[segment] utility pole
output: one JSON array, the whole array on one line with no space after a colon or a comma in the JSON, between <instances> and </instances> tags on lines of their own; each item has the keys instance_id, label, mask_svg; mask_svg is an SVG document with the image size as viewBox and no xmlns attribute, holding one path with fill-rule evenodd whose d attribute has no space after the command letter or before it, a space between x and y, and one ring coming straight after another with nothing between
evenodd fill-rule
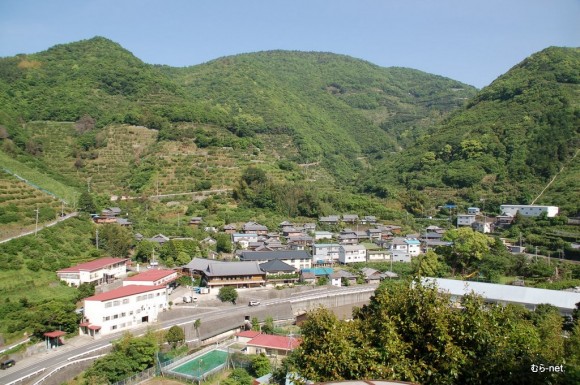
<instances>
[{"instance_id":1,"label":"utility pole","mask_svg":"<svg viewBox=\"0 0 580 385\"><path fill-rule=\"evenodd\" d=\"M36 209L37 210L34 210L36 214L35 229L35 236L37 236L38 228L39 214L39 210L38 205Z\"/></svg>"},{"instance_id":2,"label":"utility pole","mask_svg":"<svg viewBox=\"0 0 580 385\"><path fill-rule=\"evenodd\" d=\"M97 227L96 232L96 248L98 251L99 247L99 231Z\"/></svg>"},{"instance_id":3,"label":"utility pole","mask_svg":"<svg viewBox=\"0 0 580 385\"><path fill-rule=\"evenodd\" d=\"M64 201L61 201L61 218L64 217Z\"/></svg>"}]
</instances>

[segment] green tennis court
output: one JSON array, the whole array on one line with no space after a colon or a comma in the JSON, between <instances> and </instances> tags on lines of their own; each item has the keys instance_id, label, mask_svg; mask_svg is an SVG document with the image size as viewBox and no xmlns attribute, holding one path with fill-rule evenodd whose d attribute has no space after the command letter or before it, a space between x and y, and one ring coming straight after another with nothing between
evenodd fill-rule
<instances>
[{"instance_id":1,"label":"green tennis court","mask_svg":"<svg viewBox=\"0 0 580 385\"><path fill-rule=\"evenodd\" d=\"M197 377L195 378L203 377L205 374L226 363L228 355L227 352L219 350L213 350L193 359L175 368L171 369L171 371L190 376Z\"/></svg>"}]
</instances>

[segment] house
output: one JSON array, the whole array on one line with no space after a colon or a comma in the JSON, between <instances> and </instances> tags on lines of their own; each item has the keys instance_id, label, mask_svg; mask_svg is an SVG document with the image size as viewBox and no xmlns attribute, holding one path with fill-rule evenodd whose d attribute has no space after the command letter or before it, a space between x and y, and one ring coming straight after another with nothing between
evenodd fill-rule
<instances>
[{"instance_id":1,"label":"house","mask_svg":"<svg viewBox=\"0 0 580 385\"><path fill-rule=\"evenodd\" d=\"M310 236L306 234L301 233L301 234L294 236L289 237L288 240L288 244L291 245L311 246L314 242L314 239Z\"/></svg>"},{"instance_id":2,"label":"house","mask_svg":"<svg viewBox=\"0 0 580 385\"><path fill-rule=\"evenodd\" d=\"M291 283L297 281L299 277L297 271L294 267L287 264L279 260L273 260L260 264L260 269L265 272L268 282Z\"/></svg>"},{"instance_id":3,"label":"house","mask_svg":"<svg viewBox=\"0 0 580 385\"><path fill-rule=\"evenodd\" d=\"M246 354L259 354L263 353L268 356L275 357L279 357L286 356L300 345L301 340L297 338L276 335L260 334L246 343Z\"/></svg>"},{"instance_id":4,"label":"house","mask_svg":"<svg viewBox=\"0 0 580 385\"><path fill-rule=\"evenodd\" d=\"M304 233L305 232L314 232L316 229L316 224L314 223L305 223L303 226Z\"/></svg>"},{"instance_id":5,"label":"house","mask_svg":"<svg viewBox=\"0 0 580 385\"><path fill-rule=\"evenodd\" d=\"M365 268L360 269L365 279L366 283L372 284L376 283L379 283L384 277L381 272L375 269L365 267Z\"/></svg>"},{"instance_id":6,"label":"house","mask_svg":"<svg viewBox=\"0 0 580 385\"><path fill-rule=\"evenodd\" d=\"M391 259L391 254L386 250L367 250L367 260L368 262L379 261L383 261L387 260L387 261Z\"/></svg>"},{"instance_id":7,"label":"house","mask_svg":"<svg viewBox=\"0 0 580 385\"><path fill-rule=\"evenodd\" d=\"M324 217L319 217L319 223L327 225L335 225L339 223L340 221L340 216L336 215L332 215Z\"/></svg>"},{"instance_id":8,"label":"house","mask_svg":"<svg viewBox=\"0 0 580 385\"><path fill-rule=\"evenodd\" d=\"M264 263L273 260L280 260L287 264L292 266L297 270L305 268L310 268L312 265L312 257L307 251L289 250L281 250L277 251L265 251L261 252L257 251L242 251L239 256L241 261L256 261L259 263Z\"/></svg>"},{"instance_id":9,"label":"house","mask_svg":"<svg viewBox=\"0 0 580 385\"><path fill-rule=\"evenodd\" d=\"M445 233L446 230L438 226L435 225L431 225L426 228L427 233L428 232L433 232L442 234Z\"/></svg>"},{"instance_id":10,"label":"house","mask_svg":"<svg viewBox=\"0 0 580 385\"><path fill-rule=\"evenodd\" d=\"M237 227L233 224L226 224L228 225L224 225L223 230L226 234L232 234L236 233L237 229Z\"/></svg>"},{"instance_id":11,"label":"house","mask_svg":"<svg viewBox=\"0 0 580 385\"><path fill-rule=\"evenodd\" d=\"M332 239L333 237L333 233L326 231L315 231L314 233L314 237L315 241L321 240L324 239Z\"/></svg>"},{"instance_id":12,"label":"house","mask_svg":"<svg viewBox=\"0 0 580 385\"><path fill-rule=\"evenodd\" d=\"M339 262L343 264L353 263L358 262L366 262L366 248L361 245L341 245L339 249Z\"/></svg>"},{"instance_id":13,"label":"house","mask_svg":"<svg viewBox=\"0 0 580 385\"><path fill-rule=\"evenodd\" d=\"M421 240L423 241L432 240L440 240L443 238L443 234L442 234L438 232L426 232L421 236Z\"/></svg>"},{"instance_id":14,"label":"house","mask_svg":"<svg viewBox=\"0 0 580 385\"><path fill-rule=\"evenodd\" d=\"M320 244L314 244L312 249L313 251L313 259L315 263L333 263L339 260L339 252L340 244L322 243Z\"/></svg>"},{"instance_id":15,"label":"house","mask_svg":"<svg viewBox=\"0 0 580 385\"><path fill-rule=\"evenodd\" d=\"M279 224L279 227L282 232L283 231L287 228L293 228L294 226L291 222L287 221L284 221Z\"/></svg>"},{"instance_id":16,"label":"house","mask_svg":"<svg viewBox=\"0 0 580 385\"><path fill-rule=\"evenodd\" d=\"M248 222L243 225L242 230L243 233L250 234L266 235L268 233L268 229L266 226L259 224L255 222Z\"/></svg>"},{"instance_id":17,"label":"house","mask_svg":"<svg viewBox=\"0 0 580 385\"><path fill-rule=\"evenodd\" d=\"M300 281L310 284L315 284L316 282L316 277L314 273L312 272L301 271L300 274Z\"/></svg>"},{"instance_id":18,"label":"house","mask_svg":"<svg viewBox=\"0 0 580 385\"><path fill-rule=\"evenodd\" d=\"M128 259L107 257L84 263L67 268L59 270L56 273L59 279L66 282L70 286L78 286L83 283L87 283L97 285L110 282L122 277L126 276Z\"/></svg>"},{"instance_id":19,"label":"house","mask_svg":"<svg viewBox=\"0 0 580 385\"><path fill-rule=\"evenodd\" d=\"M407 238L403 241L407 244L407 252L412 256L418 256L421 252L421 243L418 239L414 238Z\"/></svg>"},{"instance_id":20,"label":"house","mask_svg":"<svg viewBox=\"0 0 580 385\"><path fill-rule=\"evenodd\" d=\"M391 257L394 262L403 262L410 263L411 261L411 256L408 252L404 251L400 251L394 250L396 251L391 251Z\"/></svg>"},{"instance_id":21,"label":"house","mask_svg":"<svg viewBox=\"0 0 580 385\"><path fill-rule=\"evenodd\" d=\"M505 214L507 215L497 215L495 219L495 222L496 226L501 227L506 227L512 224L515 218L513 215Z\"/></svg>"},{"instance_id":22,"label":"house","mask_svg":"<svg viewBox=\"0 0 580 385\"><path fill-rule=\"evenodd\" d=\"M348 285L356 284L357 276L347 271L343 270L339 270L331 274L330 277L331 281L331 285L339 287L343 285L344 282Z\"/></svg>"},{"instance_id":23,"label":"house","mask_svg":"<svg viewBox=\"0 0 580 385\"><path fill-rule=\"evenodd\" d=\"M157 243L161 246L165 243L169 241L169 238L166 236L162 234L158 234L148 239L147 240L151 242Z\"/></svg>"},{"instance_id":24,"label":"house","mask_svg":"<svg viewBox=\"0 0 580 385\"><path fill-rule=\"evenodd\" d=\"M338 235L338 240L340 244L351 245L358 244L359 240L358 236L356 232L350 229L345 229Z\"/></svg>"},{"instance_id":25,"label":"house","mask_svg":"<svg viewBox=\"0 0 580 385\"><path fill-rule=\"evenodd\" d=\"M494 230L495 226L494 222L495 222L493 218L484 218L484 220L478 220L473 223L471 225L474 231L477 231L483 233L492 233Z\"/></svg>"},{"instance_id":26,"label":"house","mask_svg":"<svg viewBox=\"0 0 580 385\"><path fill-rule=\"evenodd\" d=\"M363 224L375 224L377 221L376 217L374 216L365 216L359 221Z\"/></svg>"},{"instance_id":27,"label":"house","mask_svg":"<svg viewBox=\"0 0 580 385\"><path fill-rule=\"evenodd\" d=\"M163 311L168 307L166 286L152 286L130 285L92 296L84 299L84 315L80 327L80 334L92 336L96 338L113 333L138 327L145 323L157 322L159 312Z\"/></svg>"},{"instance_id":28,"label":"house","mask_svg":"<svg viewBox=\"0 0 580 385\"><path fill-rule=\"evenodd\" d=\"M126 218L116 218L116 223L121 226L127 227L132 226L132 222Z\"/></svg>"},{"instance_id":29,"label":"house","mask_svg":"<svg viewBox=\"0 0 580 385\"><path fill-rule=\"evenodd\" d=\"M376 228L374 229L368 229L366 232L368 239L370 239L372 241L376 240L380 240L382 237L382 230Z\"/></svg>"},{"instance_id":30,"label":"house","mask_svg":"<svg viewBox=\"0 0 580 385\"><path fill-rule=\"evenodd\" d=\"M480 209L477 207L468 207L467 212L467 214L479 215L480 213Z\"/></svg>"},{"instance_id":31,"label":"house","mask_svg":"<svg viewBox=\"0 0 580 385\"><path fill-rule=\"evenodd\" d=\"M346 223L354 224L359 221L358 220L359 218L357 214L344 214L342 217L342 221Z\"/></svg>"},{"instance_id":32,"label":"house","mask_svg":"<svg viewBox=\"0 0 580 385\"><path fill-rule=\"evenodd\" d=\"M258 332L260 331L248 330L244 330L246 331L242 331L235 334L235 340L240 343L245 344L262 333Z\"/></svg>"},{"instance_id":33,"label":"house","mask_svg":"<svg viewBox=\"0 0 580 385\"><path fill-rule=\"evenodd\" d=\"M205 269L200 271L202 286L206 286L211 288L216 287L233 286L237 288L242 288L259 287L264 285L266 280L266 273L262 270L257 262L218 262L210 261Z\"/></svg>"},{"instance_id":34,"label":"house","mask_svg":"<svg viewBox=\"0 0 580 385\"><path fill-rule=\"evenodd\" d=\"M190 274L194 274L201 277L202 272L208 269L210 263L228 263L226 262L216 261L203 258L196 258L198 257L192 259L189 263L182 267L184 273Z\"/></svg>"},{"instance_id":35,"label":"house","mask_svg":"<svg viewBox=\"0 0 580 385\"><path fill-rule=\"evenodd\" d=\"M476 215L472 214L458 214L457 217L457 226L470 226L474 223L476 219Z\"/></svg>"},{"instance_id":36,"label":"house","mask_svg":"<svg viewBox=\"0 0 580 385\"><path fill-rule=\"evenodd\" d=\"M174 281L178 278L177 271L172 270L159 269L161 270L149 270L131 277L127 278L123 281L123 286L133 285L152 286L158 286L167 285Z\"/></svg>"},{"instance_id":37,"label":"house","mask_svg":"<svg viewBox=\"0 0 580 385\"><path fill-rule=\"evenodd\" d=\"M401 226L391 225L386 225L379 227L385 232L389 232L393 234L400 234L402 230Z\"/></svg>"},{"instance_id":38,"label":"house","mask_svg":"<svg viewBox=\"0 0 580 385\"><path fill-rule=\"evenodd\" d=\"M258 242L258 234L254 233L235 233L231 235L232 237L232 242L235 246L237 244L242 249L246 249L249 247L250 243L257 242Z\"/></svg>"},{"instance_id":39,"label":"house","mask_svg":"<svg viewBox=\"0 0 580 385\"><path fill-rule=\"evenodd\" d=\"M555 217L559 212L559 208L555 206L528 205L511 205L507 204L500 206L500 212L505 215L510 215L515 217L518 212L521 216L530 217L537 217L544 213L545 213L548 218Z\"/></svg>"},{"instance_id":40,"label":"house","mask_svg":"<svg viewBox=\"0 0 580 385\"><path fill-rule=\"evenodd\" d=\"M192 226L197 226L202 223L203 219L202 217L192 217L189 222L188 224Z\"/></svg>"},{"instance_id":41,"label":"house","mask_svg":"<svg viewBox=\"0 0 580 385\"><path fill-rule=\"evenodd\" d=\"M324 277L328 277L334 272L334 268L324 267L316 267L314 268L306 268L301 270L302 273L307 273L309 272L314 274L316 278Z\"/></svg>"},{"instance_id":42,"label":"house","mask_svg":"<svg viewBox=\"0 0 580 385\"><path fill-rule=\"evenodd\" d=\"M298 236L303 234L302 230L297 229L291 226L287 226L289 227L285 227L282 231L282 235L285 237L291 237Z\"/></svg>"},{"instance_id":43,"label":"house","mask_svg":"<svg viewBox=\"0 0 580 385\"><path fill-rule=\"evenodd\" d=\"M200 241L200 244L207 246L212 246L216 244L217 242L216 240L211 237L207 237Z\"/></svg>"},{"instance_id":44,"label":"house","mask_svg":"<svg viewBox=\"0 0 580 385\"><path fill-rule=\"evenodd\" d=\"M208 233L217 233L218 231L216 227L212 226L206 226L205 228L204 226L204 231Z\"/></svg>"},{"instance_id":45,"label":"house","mask_svg":"<svg viewBox=\"0 0 580 385\"><path fill-rule=\"evenodd\" d=\"M118 207L108 207L110 208L103 209L101 212L101 216L104 217L115 217L121 214L122 210Z\"/></svg>"},{"instance_id":46,"label":"house","mask_svg":"<svg viewBox=\"0 0 580 385\"><path fill-rule=\"evenodd\" d=\"M392 253L397 252L401 252L406 254L410 254L409 245L406 238L398 237L392 239L388 248ZM420 241L419 244L420 246Z\"/></svg>"}]
</instances>

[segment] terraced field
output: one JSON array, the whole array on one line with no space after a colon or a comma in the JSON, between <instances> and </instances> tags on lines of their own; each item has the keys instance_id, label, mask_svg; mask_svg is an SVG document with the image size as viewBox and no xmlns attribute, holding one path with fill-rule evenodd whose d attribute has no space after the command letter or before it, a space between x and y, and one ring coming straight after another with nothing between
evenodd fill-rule
<instances>
[{"instance_id":1,"label":"terraced field","mask_svg":"<svg viewBox=\"0 0 580 385\"><path fill-rule=\"evenodd\" d=\"M30 230L34 229L36 220L36 211L37 207L39 211L39 224L54 220L61 211L61 202L57 199L34 188L23 182L11 175L0 171L0 239L5 239L26 230ZM66 207L65 212L71 211Z\"/></svg>"}]
</instances>

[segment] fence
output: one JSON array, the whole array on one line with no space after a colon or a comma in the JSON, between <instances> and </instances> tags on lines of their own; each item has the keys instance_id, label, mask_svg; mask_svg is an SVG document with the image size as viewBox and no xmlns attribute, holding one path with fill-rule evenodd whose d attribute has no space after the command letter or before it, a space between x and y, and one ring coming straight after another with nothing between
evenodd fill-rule
<instances>
[{"instance_id":1,"label":"fence","mask_svg":"<svg viewBox=\"0 0 580 385\"><path fill-rule=\"evenodd\" d=\"M58 367L34 383L33 385L39 385L47 379L56 373L66 368L71 365L76 365L79 363L90 360L93 360L97 358L103 357L105 354L101 354L103 355L99 355L91 357L80 359L73 361L67 363Z\"/></svg>"},{"instance_id":2,"label":"fence","mask_svg":"<svg viewBox=\"0 0 580 385\"><path fill-rule=\"evenodd\" d=\"M5 385L15 385L25 381L33 377L38 375L46 370L46 368L43 368L36 371L18 379L7 384Z\"/></svg>"}]
</instances>

